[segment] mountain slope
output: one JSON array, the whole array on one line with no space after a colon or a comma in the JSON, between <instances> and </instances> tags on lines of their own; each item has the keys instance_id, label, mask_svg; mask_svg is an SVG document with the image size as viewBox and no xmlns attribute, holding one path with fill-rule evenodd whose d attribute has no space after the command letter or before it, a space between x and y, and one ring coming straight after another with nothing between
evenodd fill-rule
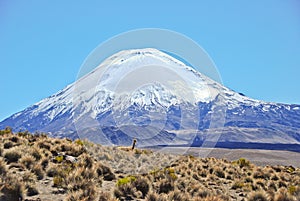
<instances>
[{"instance_id":1,"label":"mountain slope","mask_svg":"<svg viewBox=\"0 0 300 201\"><path fill-rule=\"evenodd\" d=\"M132 138L138 138L140 146L167 145L187 145L208 146L217 142L232 143L296 144L296 151L300 145L300 106L275 103L269 103L252 99L231 90L212 80L172 57L155 49L124 50L107 59L90 73L53 95L6 119L0 123L0 129L10 125L14 130L44 131L55 137L86 138L104 144L122 144L126 145L131 143Z\"/></svg>"}]
</instances>

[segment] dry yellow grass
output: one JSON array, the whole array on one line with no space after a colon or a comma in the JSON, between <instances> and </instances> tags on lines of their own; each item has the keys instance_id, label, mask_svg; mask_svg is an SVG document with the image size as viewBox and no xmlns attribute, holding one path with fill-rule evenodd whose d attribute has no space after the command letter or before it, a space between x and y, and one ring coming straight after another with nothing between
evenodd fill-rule
<instances>
[{"instance_id":1,"label":"dry yellow grass","mask_svg":"<svg viewBox=\"0 0 300 201\"><path fill-rule=\"evenodd\" d=\"M13 133L8 129L0 132L0 200L40 200L44 201L49 200L92 200L109 201L122 200L173 201L204 200L210 201L229 200L272 200L276 201L287 200L296 201L300 200L300 169L290 166L268 166L262 167L253 165L247 160L242 158L232 162L223 159L207 158L199 158L191 156L178 156L136 149L136 151L125 152L115 147L107 147L80 140L73 141L66 139L53 139L43 134L37 135L32 135L27 132ZM68 160L68 158L77 160Z\"/></svg>"}]
</instances>

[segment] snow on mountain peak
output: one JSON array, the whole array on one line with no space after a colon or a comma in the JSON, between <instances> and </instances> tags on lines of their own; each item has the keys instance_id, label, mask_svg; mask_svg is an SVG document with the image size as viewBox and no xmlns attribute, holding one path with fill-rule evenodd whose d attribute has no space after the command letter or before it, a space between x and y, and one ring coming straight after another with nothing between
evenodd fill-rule
<instances>
[{"instance_id":1,"label":"snow on mountain peak","mask_svg":"<svg viewBox=\"0 0 300 201\"><path fill-rule=\"evenodd\" d=\"M227 89L210 79L196 71L191 67L187 66L182 62L172 57L165 53L153 48L124 50L117 53L108 58L92 71L74 83L61 90L55 94L45 99L34 105L34 110L30 111L29 115L30 119L43 113L43 118L50 122L58 116L68 112L79 113L75 119L76 120L85 113L89 113L94 118L99 114L114 108L125 108L135 103L142 106L146 106L155 105L167 108L172 105L188 102L195 104L198 102L209 102L215 99L221 90Z\"/></svg>"},{"instance_id":2,"label":"snow on mountain peak","mask_svg":"<svg viewBox=\"0 0 300 201\"><path fill-rule=\"evenodd\" d=\"M125 63L135 63L139 62L143 64L148 64L147 61L150 61L150 65L151 63L152 65L155 60L159 60L162 62L167 63L171 63L169 64L175 63L181 66L185 66L185 64L178 60L172 57L165 53L153 48L147 48L143 49L138 49L124 50L117 53L113 55L100 64L100 66L108 66L106 65L112 66L117 65L121 65Z\"/></svg>"}]
</instances>

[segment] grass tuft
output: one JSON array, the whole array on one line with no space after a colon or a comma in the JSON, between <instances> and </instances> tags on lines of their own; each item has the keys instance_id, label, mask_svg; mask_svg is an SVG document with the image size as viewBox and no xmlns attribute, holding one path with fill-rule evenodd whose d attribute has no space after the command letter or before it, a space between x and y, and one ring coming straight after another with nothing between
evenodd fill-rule
<instances>
[{"instance_id":1,"label":"grass tuft","mask_svg":"<svg viewBox=\"0 0 300 201\"><path fill-rule=\"evenodd\" d=\"M4 155L4 157L7 161L8 163L19 162L17 161L21 158L21 154L19 150L17 149L10 149L6 151Z\"/></svg>"}]
</instances>

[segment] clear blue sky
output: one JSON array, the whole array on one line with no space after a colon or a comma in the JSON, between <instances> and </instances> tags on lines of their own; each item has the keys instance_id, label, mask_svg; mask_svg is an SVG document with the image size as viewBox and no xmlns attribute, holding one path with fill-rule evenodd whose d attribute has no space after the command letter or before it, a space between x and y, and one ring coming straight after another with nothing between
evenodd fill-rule
<instances>
[{"instance_id":1,"label":"clear blue sky","mask_svg":"<svg viewBox=\"0 0 300 201\"><path fill-rule=\"evenodd\" d=\"M162 0L140 1L133 0L123 1L94 1L54 0L50 1L30 0L0 0L0 70L1 74L0 90L1 94L0 103L0 120L31 105L61 89L75 80L80 67L85 58L97 45L115 35L132 29L145 28L159 28L170 29L183 34L193 39L204 48L215 62L225 85L230 88L243 93L250 97L267 101L289 103L300 103L300 4L298 0L212 1L173 1Z\"/></svg>"}]
</instances>

